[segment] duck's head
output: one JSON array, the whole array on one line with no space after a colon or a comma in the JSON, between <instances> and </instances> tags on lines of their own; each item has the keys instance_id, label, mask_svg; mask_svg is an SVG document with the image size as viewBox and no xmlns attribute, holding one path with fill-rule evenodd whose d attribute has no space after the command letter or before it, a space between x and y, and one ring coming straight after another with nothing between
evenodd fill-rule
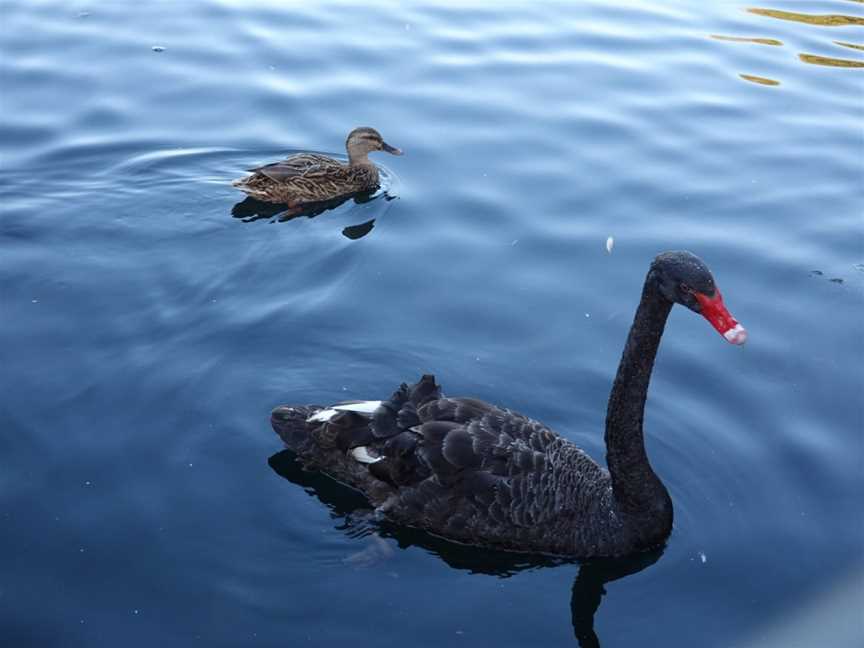
<instances>
[{"instance_id":1,"label":"duck's head","mask_svg":"<svg viewBox=\"0 0 864 648\"><path fill-rule=\"evenodd\" d=\"M384 151L394 155L402 155L403 151L386 143L378 131L369 127L359 127L351 131L348 136L346 143L346 147L350 160L359 159L375 151Z\"/></svg>"},{"instance_id":2,"label":"duck's head","mask_svg":"<svg viewBox=\"0 0 864 648\"><path fill-rule=\"evenodd\" d=\"M650 274L656 282L661 294L672 303L678 303L701 315L730 343L738 345L744 344L747 339L747 331L727 310L713 277L705 262L695 255L686 251L673 251L663 253L657 256L652 264Z\"/></svg>"}]
</instances>

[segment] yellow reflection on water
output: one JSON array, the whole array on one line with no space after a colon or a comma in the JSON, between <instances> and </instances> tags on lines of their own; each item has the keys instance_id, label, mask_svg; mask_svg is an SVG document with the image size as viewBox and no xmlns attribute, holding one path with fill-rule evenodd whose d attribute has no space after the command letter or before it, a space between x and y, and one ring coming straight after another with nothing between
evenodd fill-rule
<instances>
[{"instance_id":1,"label":"yellow reflection on water","mask_svg":"<svg viewBox=\"0 0 864 648\"><path fill-rule=\"evenodd\" d=\"M830 57L826 57L802 53L798 56L803 62L816 65L851 68L864 68L864 61L857 61Z\"/></svg>"},{"instance_id":2,"label":"yellow reflection on water","mask_svg":"<svg viewBox=\"0 0 864 648\"><path fill-rule=\"evenodd\" d=\"M849 43L840 41L832 41L837 45L858 50L864 51L864 45L858 44ZM858 1L864 3L864 0L853 0Z\"/></svg>"},{"instance_id":3,"label":"yellow reflection on water","mask_svg":"<svg viewBox=\"0 0 864 648\"><path fill-rule=\"evenodd\" d=\"M771 9L757 8L748 8L747 11L751 13L783 20L797 21L803 23L824 26L835 26L864 25L864 18L853 16L835 14L831 15L824 15L804 14Z\"/></svg>"},{"instance_id":4,"label":"yellow reflection on water","mask_svg":"<svg viewBox=\"0 0 864 648\"><path fill-rule=\"evenodd\" d=\"M755 83L768 86L776 86L781 85L779 81L769 78L752 75L745 74L741 73L743 74L739 74L740 78Z\"/></svg>"},{"instance_id":5,"label":"yellow reflection on water","mask_svg":"<svg viewBox=\"0 0 864 648\"><path fill-rule=\"evenodd\" d=\"M709 36L714 39L726 41L752 43L773 46L781 46L784 44L780 41L775 39L765 38L757 38L739 37L719 35L713 34Z\"/></svg>"}]
</instances>

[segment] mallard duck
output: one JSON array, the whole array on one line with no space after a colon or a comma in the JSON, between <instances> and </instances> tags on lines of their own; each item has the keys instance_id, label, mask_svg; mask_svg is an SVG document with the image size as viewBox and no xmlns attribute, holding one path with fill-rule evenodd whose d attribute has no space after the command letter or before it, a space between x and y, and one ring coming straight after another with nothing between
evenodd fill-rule
<instances>
[{"instance_id":1,"label":"mallard duck","mask_svg":"<svg viewBox=\"0 0 864 648\"><path fill-rule=\"evenodd\" d=\"M250 169L251 175L233 181L233 185L255 199L266 202L283 204L295 208L377 188L379 181L378 169L368 157L369 152L382 151L401 156L401 150L386 143L376 129L368 127L359 127L351 131L346 141L346 147L349 159L347 164L322 154L306 153L295 154L281 161Z\"/></svg>"}]
</instances>

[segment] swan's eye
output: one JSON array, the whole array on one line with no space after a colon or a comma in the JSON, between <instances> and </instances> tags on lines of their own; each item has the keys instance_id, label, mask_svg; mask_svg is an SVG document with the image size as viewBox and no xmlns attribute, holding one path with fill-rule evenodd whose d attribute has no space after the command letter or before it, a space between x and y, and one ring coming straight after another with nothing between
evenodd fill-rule
<instances>
[{"instance_id":1,"label":"swan's eye","mask_svg":"<svg viewBox=\"0 0 864 648\"><path fill-rule=\"evenodd\" d=\"M685 283L681 283L679 286L679 289L682 293L691 295L695 292L689 285Z\"/></svg>"}]
</instances>

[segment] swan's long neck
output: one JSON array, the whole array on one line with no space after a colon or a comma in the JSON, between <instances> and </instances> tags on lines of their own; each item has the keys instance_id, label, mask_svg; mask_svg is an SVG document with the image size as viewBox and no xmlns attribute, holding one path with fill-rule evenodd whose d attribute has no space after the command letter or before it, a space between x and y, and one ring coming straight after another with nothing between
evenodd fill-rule
<instances>
[{"instance_id":1,"label":"swan's long neck","mask_svg":"<svg viewBox=\"0 0 864 648\"><path fill-rule=\"evenodd\" d=\"M666 490L652 469L645 450L643 434L644 405L657 350L672 303L660 294L653 276L649 273L643 289L642 297L630 330L610 396L607 411L605 438L607 450L607 464L610 472L615 498L622 512L638 515L647 514L652 517L668 510L668 524L671 525L671 501Z\"/></svg>"}]
</instances>

